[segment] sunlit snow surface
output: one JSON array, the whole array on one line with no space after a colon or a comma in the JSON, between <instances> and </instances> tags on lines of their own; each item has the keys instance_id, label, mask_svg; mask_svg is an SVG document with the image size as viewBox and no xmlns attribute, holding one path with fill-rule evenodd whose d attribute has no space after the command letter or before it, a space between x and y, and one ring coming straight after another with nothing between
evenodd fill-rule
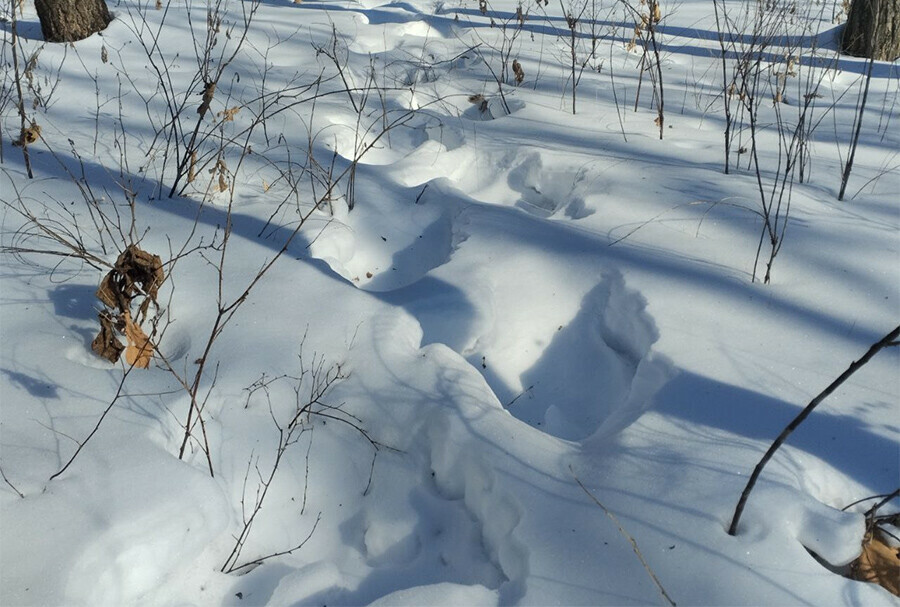
<instances>
[{"instance_id":1,"label":"sunlit snow surface","mask_svg":"<svg viewBox=\"0 0 900 607\"><path fill-rule=\"evenodd\" d=\"M483 16L475 2L271 2L261 3L243 50L228 68L211 110L220 112L267 92L329 76L323 91L341 88L334 64L314 47L335 48L362 115L342 92L298 105L256 130L236 182L223 297L231 302L278 251L297 218L324 190L305 176L289 187L284 171L301 166L309 149L338 175L369 142L351 184L344 178L250 295L212 349L202 391L214 478L196 441L177 459L190 400L171 374L159 368L130 373L121 397L69 469L51 482L118 392L123 370L92 355L100 271L46 255L3 255L0 288L0 465L10 484L0 485L0 605L632 605L665 603L651 577L597 499L616 517L670 597L680 604L896 605L886 590L835 575L809 553L839 569L858 555L867 503L840 508L898 485L898 349L885 350L819 407L775 456L752 493L736 538L725 533L738 497L761 454L799 410L900 320L898 64L876 63L846 202L836 200L866 62L844 56L824 74L809 180L794 184L788 229L768 286L751 280L761 226L757 181L744 156L723 175L721 64L710 2L690 1L662 9L665 139L659 141L648 73L639 82L640 48L626 49L634 20L613 3L598 12L602 40L595 65L582 73L573 116L564 20L560 6L532 7L512 50L526 74L521 86L505 85L505 106L491 72L501 65L492 51L516 25L513 1L492 2ZM47 142L29 146L36 179L26 179L21 150L9 142L21 125L13 102L3 105L2 245L38 248L42 242L17 239L22 220L8 205L78 213L88 248L111 263L117 256L115 235L97 236L75 181L83 176L102 205L122 201L121 184L134 188L141 246L165 259L221 236L229 197L204 194L210 173L170 200L161 156L148 155L157 125L167 121L165 101L137 36L168 14L162 39L174 87L187 87L197 67L184 1L166 3L171 14L122 0L107 31L71 45L43 45L32 76L48 106L28 109ZM220 573L279 445L274 419L290 419L297 396L291 379L257 382L297 373L301 352L308 369L315 354L344 373L323 400L347 423L320 416L286 452L242 552L241 563L304 546L237 573ZM218 280L209 251L183 257L161 292L169 323L160 347L176 369L192 375L215 316ZM829 7L815 24L818 54L833 58L836 34ZM27 58L43 44L31 5L17 23ZM794 112L803 83L789 79L785 113ZM206 5L193 2L196 36L205 37ZM410 109L408 119L375 142L385 122ZM364 101L362 90L373 68L381 91ZM759 150L766 166L776 166L777 141ZM244 126L257 107L247 102L234 120ZM196 95L185 108L186 124L196 123ZM241 17L235 0L228 20Z\"/></svg>"}]
</instances>

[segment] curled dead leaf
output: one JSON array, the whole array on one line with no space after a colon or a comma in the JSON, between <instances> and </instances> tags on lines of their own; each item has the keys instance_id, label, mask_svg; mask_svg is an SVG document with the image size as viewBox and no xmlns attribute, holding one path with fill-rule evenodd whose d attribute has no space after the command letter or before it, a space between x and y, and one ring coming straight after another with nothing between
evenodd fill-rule
<instances>
[{"instance_id":1,"label":"curled dead leaf","mask_svg":"<svg viewBox=\"0 0 900 607\"><path fill-rule=\"evenodd\" d=\"M109 312L103 311L98 316L101 327L100 331L91 344L92 350L100 357L114 363L118 361L122 352L125 348L118 339L116 335L115 320Z\"/></svg>"},{"instance_id":2,"label":"curled dead leaf","mask_svg":"<svg viewBox=\"0 0 900 607\"><path fill-rule=\"evenodd\" d=\"M187 179L187 183L192 183L196 178L196 173L197 153L195 149L191 155L190 162Z\"/></svg>"},{"instance_id":3,"label":"curled dead leaf","mask_svg":"<svg viewBox=\"0 0 900 607\"><path fill-rule=\"evenodd\" d=\"M21 130L20 137L13 142L13 146L21 146L34 144L40 139L41 133L41 127L37 124L32 122L30 126Z\"/></svg>"},{"instance_id":4,"label":"curled dead leaf","mask_svg":"<svg viewBox=\"0 0 900 607\"><path fill-rule=\"evenodd\" d=\"M211 81L206 83L202 95L202 101L196 112L202 117L209 111L212 100L213 100L216 88L216 83Z\"/></svg>"},{"instance_id":5,"label":"curled dead leaf","mask_svg":"<svg viewBox=\"0 0 900 607\"><path fill-rule=\"evenodd\" d=\"M520 84L524 81L525 75L524 71L521 64L518 60L514 60L512 66L515 77L516 84Z\"/></svg>"},{"instance_id":6,"label":"curled dead leaf","mask_svg":"<svg viewBox=\"0 0 900 607\"><path fill-rule=\"evenodd\" d=\"M153 347L148 336L143 331L140 326L131 319L130 314L126 312L123 316L125 325L124 330L128 344L125 350L125 359L128 364L138 368L148 368L150 363L153 351Z\"/></svg>"},{"instance_id":7,"label":"curled dead leaf","mask_svg":"<svg viewBox=\"0 0 900 607\"><path fill-rule=\"evenodd\" d=\"M92 350L99 356L116 363L124 349L127 363L140 368L148 368L154 348L139 324L146 319L151 301L156 305L159 287L165 279L161 258L142 250L136 245L129 245L118 257L112 270L105 275L95 293L106 308L99 315L101 330L92 343ZM133 300L143 298L136 310L140 320L136 321L131 316ZM121 333L126 338L127 346L122 345L118 337Z\"/></svg>"},{"instance_id":8,"label":"curled dead leaf","mask_svg":"<svg viewBox=\"0 0 900 607\"><path fill-rule=\"evenodd\" d=\"M222 118L224 122L233 121L236 114L240 111L241 107L239 106L234 106L234 107L226 109L218 113L218 116Z\"/></svg>"},{"instance_id":9,"label":"curled dead leaf","mask_svg":"<svg viewBox=\"0 0 900 607\"><path fill-rule=\"evenodd\" d=\"M129 307L132 300L140 294L155 302L158 294L158 290L165 279L165 275L160 257L142 250L136 245L129 245L118 257L113 269L103 279L96 293L97 297L109 308L117 309L119 313L125 312Z\"/></svg>"},{"instance_id":10,"label":"curled dead leaf","mask_svg":"<svg viewBox=\"0 0 900 607\"><path fill-rule=\"evenodd\" d=\"M878 530L865 535L861 556L851 564L850 577L856 580L878 584L895 595L900 596L900 548L889 546Z\"/></svg>"}]
</instances>

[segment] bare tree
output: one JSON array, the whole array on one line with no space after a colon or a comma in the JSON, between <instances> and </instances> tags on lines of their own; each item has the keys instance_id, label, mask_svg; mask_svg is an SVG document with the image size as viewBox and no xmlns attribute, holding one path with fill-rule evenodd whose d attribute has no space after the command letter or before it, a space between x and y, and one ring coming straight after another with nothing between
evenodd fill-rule
<instances>
[{"instance_id":1,"label":"bare tree","mask_svg":"<svg viewBox=\"0 0 900 607\"><path fill-rule=\"evenodd\" d=\"M900 0L852 0L847 23L842 36L841 49L847 54L884 61L893 61L900 58Z\"/></svg>"},{"instance_id":2,"label":"bare tree","mask_svg":"<svg viewBox=\"0 0 900 607\"><path fill-rule=\"evenodd\" d=\"M46 41L51 42L71 42L83 39L106 28L111 19L105 0L35 0L35 6L41 25L42 32Z\"/></svg>"}]
</instances>

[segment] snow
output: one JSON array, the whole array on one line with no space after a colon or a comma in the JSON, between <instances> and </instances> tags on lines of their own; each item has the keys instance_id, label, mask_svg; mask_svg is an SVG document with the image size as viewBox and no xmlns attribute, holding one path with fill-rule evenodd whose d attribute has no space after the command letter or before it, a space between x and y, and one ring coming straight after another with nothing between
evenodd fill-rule
<instances>
[{"instance_id":1,"label":"snow","mask_svg":"<svg viewBox=\"0 0 900 607\"><path fill-rule=\"evenodd\" d=\"M170 198L173 164L156 132L171 118L143 42L162 24L161 52L177 95L186 95L182 119L189 137L201 99L194 43L206 37L206 3L171 0L163 11L133 0L121 0L106 31L70 45L43 45L34 6L26 5L17 25L24 58L41 49L25 91L26 110L44 139L28 147L36 178L27 179L21 148L11 145L20 128L10 67L4 75L0 177L3 252L0 279L0 469L0 605L625 605L666 604L631 543L678 604L897 605L887 590L833 573L857 558L870 499L897 487L900 351L888 347L821 404L776 453L751 494L735 537L725 532L749 474L782 427L900 319L898 63L876 62L846 201L836 201L866 61L834 54L838 32L825 3L787 25L821 31L815 52L788 81L784 114L793 120L808 72L822 77L807 179L793 183L788 227L768 284L751 280L762 223L756 177L743 153L724 175L722 72L710 3L690 0L668 9L660 27L666 105L664 139L659 139L648 74L635 112L641 51L626 49L634 25L620 4L603 4L600 52L578 81L576 114L572 114L566 26L559 6L533 7L512 47L526 74L522 85L504 84L505 105L491 71L500 65L496 52L515 28L515 1L497 0L483 16L475 2L265 1L260 4L244 45L225 70L204 128L206 152L251 125L266 94L324 79L313 104L309 88L254 130L247 144L227 143L223 155L231 191L213 193L215 154L182 195ZM105 271L75 259L18 250L61 248L29 233L21 209L82 240L89 253L110 264L130 241L174 264L160 291L161 351L175 373L193 380L220 308L250 293L212 345L198 389L210 451L208 461L198 427L179 458L191 397L159 356L146 371L107 362L91 352L100 304L94 293ZM315 383L334 364L339 374L278 459L280 440ZM766 102L759 152L766 180L779 162L772 103ZM233 571L222 571L276 461L278 466ZM240 27L218 40L215 54L237 46ZM234 121L213 129L214 113L238 106ZM223 31L251 3L230 1ZM220 284L217 267L223 235L231 225ZM133 231L125 189L135 193ZM303 173L311 149L319 170ZM283 250L258 283L254 277ZM615 516L627 538L594 500ZM725 0L736 16L743 3Z\"/></svg>"}]
</instances>

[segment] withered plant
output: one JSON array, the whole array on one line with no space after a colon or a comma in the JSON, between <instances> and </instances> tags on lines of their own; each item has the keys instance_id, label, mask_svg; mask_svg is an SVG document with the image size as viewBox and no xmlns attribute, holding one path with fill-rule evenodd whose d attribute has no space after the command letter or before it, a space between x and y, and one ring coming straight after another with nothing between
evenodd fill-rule
<instances>
[{"instance_id":1,"label":"withered plant","mask_svg":"<svg viewBox=\"0 0 900 607\"><path fill-rule=\"evenodd\" d=\"M664 85L662 68L661 45L659 38L658 27L665 17L658 0L651 0L641 1L639 5L632 4L630 0L619 0L622 6L635 23L633 33L633 37L628 46L632 49L636 44L640 44L642 52L638 68L639 74L637 91L635 96L634 111L638 110L640 100L641 86L644 72L648 73L651 81L652 95L651 107L655 107L657 115L654 122L658 128L659 140L664 138L665 105L664 98Z\"/></svg>"},{"instance_id":2,"label":"withered plant","mask_svg":"<svg viewBox=\"0 0 900 607\"><path fill-rule=\"evenodd\" d=\"M725 116L725 173L731 172L732 163L740 169L742 156L746 156L746 169L752 172L759 197L763 224L755 256L752 280L758 280L760 262L764 263L763 283L770 283L773 264L782 247L789 222L794 183L809 179L811 156L808 151L814 129L831 107L826 107L816 116L819 89L828 67L834 63L836 57L820 56L815 43L823 9L810 7L805 15L797 15L793 6L776 3L761 4L735 14L731 14L723 1L714 2L722 64L722 94ZM790 28L801 28L804 36L790 36ZM802 39L812 40L810 44L801 47ZM796 88L789 89L788 82L796 82Z\"/></svg>"},{"instance_id":3,"label":"withered plant","mask_svg":"<svg viewBox=\"0 0 900 607\"><path fill-rule=\"evenodd\" d=\"M559 0L559 6L566 23L566 30L557 32L557 38L561 41L564 51L560 59L567 72L567 81L570 92L571 112L576 114L577 88L586 69L595 72L602 71L603 62L599 57L600 43L604 38L601 32L600 22L605 18L601 15L601 3L597 0ZM613 9L609 9L605 19L609 19Z\"/></svg>"},{"instance_id":4,"label":"withered plant","mask_svg":"<svg viewBox=\"0 0 900 607\"><path fill-rule=\"evenodd\" d=\"M148 106L148 117L155 134L147 152L148 157L162 156L159 174L159 191L166 187L169 198L186 192L194 176L220 162L217 140L227 122L233 124L235 105L230 102L232 81L222 90L227 78L235 78L231 65L244 49L247 36L260 5L260 0L236 3L240 14L236 17L230 12L235 3L230 0L210 0L199 19L191 1L184 5L182 14L174 14L175 9L170 2L160 9L161 16L157 19L149 17L150 7L138 4L129 7L126 22L140 45L156 78L156 88L148 92L143 85L135 81L120 64L116 66L121 76L131 82L132 87ZM170 28L181 22L188 24L192 37L197 68L186 87L176 86L170 70L175 59L163 41ZM165 111L161 116L149 111L158 96L164 100Z\"/></svg>"},{"instance_id":5,"label":"withered plant","mask_svg":"<svg viewBox=\"0 0 900 607\"><path fill-rule=\"evenodd\" d=\"M126 247L117 259L113 267L102 280L96 294L105 307L99 314L101 329L92 343L92 349L97 355L114 363L118 361L124 348L126 364L140 368L149 368L153 350L150 339L140 327L146 320L151 304L158 310L158 291L165 279L162 261L158 255L150 254L133 244ZM127 340L127 347L122 345L118 338L120 334Z\"/></svg>"},{"instance_id":6,"label":"withered plant","mask_svg":"<svg viewBox=\"0 0 900 607\"><path fill-rule=\"evenodd\" d=\"M297 449L301 443L306 442L306 471L299 514L306 512L309 463L316 418L337 421L352 428L370 443L377 452L378 444L369 437L358 419L343 410L341 406L327 403L327 397L333 385L347 377L340 364L326 365L324 357L313 354L311 365L307 365L303 359L302 341L297 374L268 378L263 376L247 389L248 394L246 408L254 406L258 397L263 397L277 435L277 441L271 461L265 465L265 472L261 467L259 455L251 454L244 477L241 492L241 527L231 551L219 570L225 573L244 573L270 559L289 554L303 547L313 534L321 516L320 512L307 537L289 548L241 562L241 557L271 487L289 450ZM256 477L255 490L250 487L251 475ZM289 394L283 387L286 383L290 385Z\"/></svg>"},{"instance_id":7,"label":"withered plant","mask_svg":"<svg viewBox=\"0 0 900 607\"><path fill-rule=\"evenodd\" d=\"M38 140L40 126L29 120L26 113L21 81L22 77L19 54L19 41L17 25L18 21L16 14L16 0L9 0L10 30L9 36L10 50L12 57L13 69L11 74L16 93L16 105L20 120L20 136L14 143L21 147L27 175L29 179L34 178L28 146ZM8 97L6 76L3 83L4 91L3 97L5 106ZM5 55L6 44L4 39L4 53ZM8 37L4 29L4 38ZM2 144L2 135L0 135L0 144Z\"/></svg>"},{"instance_id":8,"label":"withered plant","mask_svg":"<svg viewBox=\"0 0 900 607\"><path fill-rule=\"evenodd\" d=\"M4 206L19 216L22 227L2 249L24 261L46 267L40 260L69 261L97 272L99 302L103 304L100 332L92 348L107 360L117 360L123 372L103 412L51 480L66 472L100 429L114 407L129 397L126 387L135 370L144 367L165 371L186 394L187 406L178 418L182 431L176 446L179 459L199 452L212 476L214 455L206 429L206 417L218 384L216 344L258 285L291 246L311 218L343 195L352 209L357 166L365 154L414 117L417 111L391 106L386 96L409 88L379 86L373 64L356 85L348 70L343 40L333 39L319 71L286 78L279 87L268 85L267 50L251 49L259 71L245 75L245 84L237 88L228 67L245 60L243 43L260 1L240 3L240 18L231 22L227 16L228 0L211 0L204 18L205 29L195 31L197 71L184 80L178 80L163 40L165 26L176 21L176 3L167 3L151 14L150 7L132 8L130 25L149 63L155 88L148 89L124 68L123 49L105 48L99 57L79 58L96 89L95 125L99 125L101 104L118 102L113 148L119 152L117 175L99 175L88 168L75 140L65 148L38 133L32 143L42 145L62 181L70 183L71 200L43 200L24 191L9 177L0 197ZM193 366L169 358L164 339L178 314L175 280L181 260L198 256L207 263L216 285L209 297L211 311L197 350L186 355ZM280 227L259 235L272 252L250 276L237 274L232 263L237 193L247 186L249 176L263 175L263 191L274 202L270 222ZM150 250L143 243L149 229L138 220L140 206L161 194L196 194L198 199L183 201L197 208L194 221L181 242L169 240L169 251ZM350 98L356 116L352 149L322 151L315 122L316 101L333 95ZM135 129L122 110L125 93L138 92L147 106L146 121ZM222 221L216 226L206 226L201 220L208 203L215 202ZM128 154L134 148L145 153L140 167L133 171ZM109 66L116 78L99 78L91 65ZM195 26L191 2L183 6L190 28ZM101 102L100 88L114 89L111 98ZM142 126L154 135L148 140L139 139ZM425 101L422 106L440 102L437 98ZM307 130L285 127L308 124ZM316 409L317 415L329 415L328 410ZM115 185L97 185L98 178Z\"/></svg>"},{"instance_id":9,"label":"withered plant","mask_svg":"<svg viewBox=\"0 0 900 607\"><path fill-rule=\"evenodd\" d=\"M524 69L520 80L513 66L515 52L519 47L518 40L529 17L530 8L523 8L520 3L515 14L500 13L492 10L489 2L483 0L481 13L489 18L490 32L481 33L480 28L474 25L469 28L474 43L469 47L481 60L497 88L497 93L505 113L510 115L511 111L507 98L505 86L518 86L524 79Z\"/></svg>"}]
</instances>

